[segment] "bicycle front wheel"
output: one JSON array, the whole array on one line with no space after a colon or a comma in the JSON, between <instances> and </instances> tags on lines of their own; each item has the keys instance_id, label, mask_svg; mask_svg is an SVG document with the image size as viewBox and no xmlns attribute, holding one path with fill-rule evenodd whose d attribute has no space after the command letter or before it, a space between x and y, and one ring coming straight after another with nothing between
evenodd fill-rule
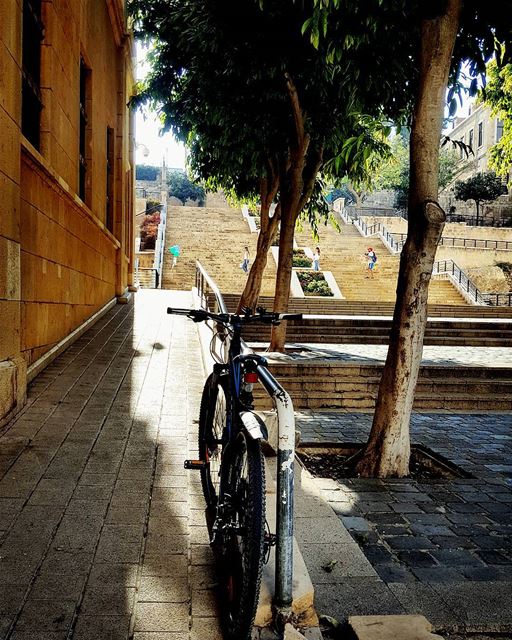
<instances>
[{"instance_id":1,"label":"bicycle front wheel","mask_svg":"<svg viewBox=\"0 0 512 640\"><path fill-rule=\"evenodd\" d=\"M213 509L218 503L222 452L222 441L224 430L228 425L231 413L231 395L228 379L215 377L212 373L206 381L202 395L199 422L199 436L198 440L199 450L199 459L206 462L206 467L200 471L204 497L208 508Z\"/></svg>"},{"instance_id":2,"label":"bicycle front wheel","mask_svg":"<svg viewBox=\"0 0 512 640\"><path fill-rule=\"evenodd\" d=\"M225 543L221 573L224 596L223 618L225 637L231 640L247 640L251 637L252 627L258 602L264 554L265 512L265 489L264 462L260 442L253 440L242 431L237 437L230 452L226 474L226 484L223 488L224 496L228 491L231 508L231 524Z\"/></svg>"}]
</instances>

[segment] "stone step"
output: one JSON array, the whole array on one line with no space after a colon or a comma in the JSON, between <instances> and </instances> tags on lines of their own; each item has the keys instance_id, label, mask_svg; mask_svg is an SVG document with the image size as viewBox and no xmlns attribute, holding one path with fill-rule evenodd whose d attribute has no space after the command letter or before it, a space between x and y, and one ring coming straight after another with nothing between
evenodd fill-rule
<instances>
[{"instance_id":1,"label":"stone step","mask_svg":"<svg viewBox=\"0 0 512 640\"><path fill-rule=\"evenodd\" d=\"M374 407L383 366L382 364L368 365L341 365L326 361L313 363L289 363L273 362L270 366L272 373L289 393L296 409L312 408L370 409ZM421 367L414 402L414 409L435 409L508 410L512 409L512 368L502 367L498 368L433 366L427 365ZM269 400L262 388L258 386L255 390L255 400L258 408L270 408Z\"/></svg>"},{"instance_id":2,"label":"stone step","mask_svg":"<svg viewBox=\"0 0 512 640\"><path fill-rule=\"evenodd\" d=\"M292 298L289 304L289 313L331 314L380 316L378 315L393 316L394 303L390 302L374 301L376 302L323 299ZM468 305L464 306L456 305L428 305L428 317L512 317L512 307L499 307ZM228 308L233 312L238 302L239 295L232 293L222 293ZM273 309L273 297L261 296L258 304L268 309Z\"/></svg>"},{"instance_id":3,"label":"stone step","mask_svg":"<svg viewBox=\"0 0 512 640\"><path fill-rule=\"evenodd\" d=\"M432 625L424 616L418 615L369 615L365 616L352 616L347 620L352 633L351 637L355 640L443 640L442 636L432 633Z\"/></svg>"}]
</instances>

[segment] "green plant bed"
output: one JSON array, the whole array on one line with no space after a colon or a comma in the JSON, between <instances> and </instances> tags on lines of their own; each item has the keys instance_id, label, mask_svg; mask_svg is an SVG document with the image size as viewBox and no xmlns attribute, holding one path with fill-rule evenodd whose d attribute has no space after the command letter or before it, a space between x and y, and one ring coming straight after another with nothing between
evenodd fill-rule
<instances>
[{"instance_id":1,"label":"green plant bed","mask_svg":"<svg viewBox=\"0 0 512 640\"><path fill-rule=\"evenodd\" d=\"M318 272L310 272L298 271L297 274L299 281L304 292L305 296L314 296L333 297L334 295L327 282L323 274Z\"/></svg>"},{"instance_id":2,"label":"green plant bed","mask_svg":"<svg viewBox=\"0 0 512 640\"><path fill-rule=\"evenodd\" d=\"M306 256L304 250L300 249L293 249L293 258L292 267L312 267L312 260Z\"/></svg>"}]
</instances>

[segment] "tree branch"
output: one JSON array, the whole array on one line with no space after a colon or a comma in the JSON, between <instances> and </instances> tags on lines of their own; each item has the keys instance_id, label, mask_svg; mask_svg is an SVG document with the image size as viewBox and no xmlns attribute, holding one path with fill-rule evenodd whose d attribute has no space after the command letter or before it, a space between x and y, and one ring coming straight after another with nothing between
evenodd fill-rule
<instances>
[{"instance_id":1,"label":"tree branch","mask_svg":"<svg viewBox=\"0 0 512 640\"><path fill-rule=\"evenodd\" d=\"M304 122L304 115L301 108L298 93L295 85L289 73L285 71L285 76L287 88L290 99L297 137L299 147L303 146L305 137Z\"/></svg>"}]
</instances>

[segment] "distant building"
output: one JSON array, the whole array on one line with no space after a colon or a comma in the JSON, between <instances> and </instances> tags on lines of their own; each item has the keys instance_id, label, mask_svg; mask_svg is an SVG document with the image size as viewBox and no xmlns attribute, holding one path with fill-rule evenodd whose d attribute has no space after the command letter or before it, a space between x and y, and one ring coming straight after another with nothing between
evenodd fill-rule
<instances>
[{"instance_id":1,"label":"distant building","mask_svg":"<svg viewBox=\"0 0 512 640\"><path fill-rule=\"evenodd\" d=\"M455 199L453 193L454 184L458 180L464 180L478 173L492 170L489 165L489 149L500 140L503 134L503 123L499 118L492 116L490 108L481 105L471 105L468 117L456 119L452 130L447 133L452 141L459 141L471 149L468 155L462 147L457 149L459 161L455 177L451 184L441 192L439 200L445 210L454 212L455 220L459 216L470 224L474 223L475 205L473 201L462 202ZM512 226L512 199L510 194L499 198L494 202L483 205L483 221L490 224Z\"/></svg>"},{"instance_id":2,"label":"distant building","mask_svg":"<svg viewBox=\"0 0 512 640\"><path fill-rule=\"evenodd\" d=\"M127 31L124 0L61 0L2 0L0 31L0 183L1 194L0 235L0 426L24 405L27 381L59 351L72 333L124 295L132 280L133 242L133 138L132 117L127 105L133 86L133 42Z\"/></svg>"},{"instance_id":3,"label":"distant building","mask_svg":"<svg viewBox=\"0 0 512 640\"><path fill-rule=\"evenodd\" d=\"M460 170L457 179L465 179L479 172L489 171L489 149L500 140L503 134L503 123L499 118L492 116L489 108L483 105L472 105L468 116L464 118L457 118L454 127L448 134L452 141L461 141L472 150L468 157L462 148L457 150L459 156Z\"/></svg>"}]
</instances>

